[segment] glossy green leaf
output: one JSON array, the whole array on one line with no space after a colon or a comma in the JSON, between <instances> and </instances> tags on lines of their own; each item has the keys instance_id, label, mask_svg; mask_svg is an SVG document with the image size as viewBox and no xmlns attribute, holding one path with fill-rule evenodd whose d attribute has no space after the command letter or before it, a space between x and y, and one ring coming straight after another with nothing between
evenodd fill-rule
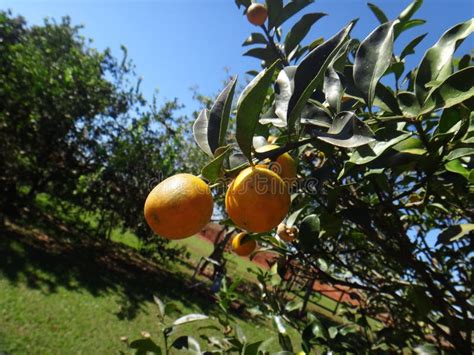
<instances>
[{"instance_id":1,"label":"glossy green leaf","mask_svg":"<svg viewBox=\"0 0 474 355\"><path fill-rule=\"evenodd\" d=\"M299 119L304 106L318 85L322 84L324 79L324 74L331 62L347 39L348 35L356 22L352 21L344 28L332 38L317 47L307 55L297 67L295 75L295 84L294 91L290 99L288 106L288 126L291 131L296 123Z\"/></svg>"},{"instance_id":2,"label":"glossy green leaf","mask_svg":"<svg viewBox=\"0 0 474 355\"><path fill-rule=\"evenodd\" d=\"M329 113L320 107L313 105L307 105L303 111L302 115L301 124L304 125L312 125L325 128L330 128L333 123L332 118Z\"/></svg>"},{"instance_id":3,"label":"glossy green leaf","mask_svg":"<svg viewBox=\"0 0 474 355\"><path fill-rule=\"evenodd\" d=\"M395 25L394 30L394 39L398 38L399 35L403 32L411 28L422 25L426 23L426 21L421 19L412 19L414 20L409 20L405 22L400 22Z\"/></svg>"},{"instance_id":4,"label":"glossy green leaf","mask_svg":"<svg viewBox=\"0 0 474 355\"><path fill-rule=\"evenodd\" d=\"M236 77L230 81L218 96L215 102L209 112L208 131L208 140L211 151L213 154L220 147L224 145L226 136L233 96L237 80L237 77Z\"/></svg>"},{"instance_id":5,"label":"glossy green leaf","mask_svg":"<svg viewBox=\"0 0 474 355\"><path fill-rule=\"evenodd\" d=\"M344 92L344 88L341 79L339 75L330 65L325 73L323 87L323 91L325 94L326 100L333 110L335 110L337 114L340 110L341 99Z\"/></svg>"},{"instance_id":6,"label":"glossy green leaf","mask_svg":"<svg viewBox=\"0 0 474 355\"><path fill-rule=\"evenodd\" d=\"M279 26L278 21L280 16L283 9L283 0L266 0L266 3L268 11L268 25L269 29L271 29Z\"/></svg>"},{"instance_id":7,"label":"glossy green leaf","mask_svg":"<svg viewBox=\"0 0 474 355\"><path fill-rule=\"evenodd\" d=\"M458 70L461 70L466 68L471 65L471 63L473 59L471 55L467 54L466 54L459 60L458 65Z\"/></svg>"},{"instance_id":8,"label":"glossy green leaf","mask_svg":"<svg viewBox=\"0 0 474 355\"><path fill-rule=\"evenodd\" d=\"M207 109L203 109L199 114L193 125L193 135L196 142L199 147L207 154L212 157L213 156L208 140L208 132L209 116L209 112Z\"/></svg>"},{"instance_id":9,"label":"glossy green leaf","mask_svg":"<svg viewBox=\"0 0 474 355\"><path fill-rule=\"evenodd\" d=\"M277 27L283 24L284 22L297 13L307 6L314 2L314 0L290 0L279 12L278 17L273 21L272 26Z\"/></svg>"},{"instance_id":10,"label":"glossy green leaf","mask_svg":"<svg viewBox=\"0 0 474 355\"><path fill-rule=\"evenodd\" d=\"M315 318L308 324L303 331L302 336L303 339L308 341L314 338L319 339L323 339L323 340L327 339L329 335L327 330L325 326L323 325L319 319Z\"/></svg>"},{"instance_id":11,"label":"glossy green leaf","mask_svg":"<svg viewBox=\"0 0 474 355\"><path fill-rule=\"evenodd\" d=\"M333 327L328 328L328 333L330 338L333 339L337 336L338 332L338 328L333 326Z\"/></svg>"},{"instance_id":12,"label":"glossy green leaf","mask_svg":"<svg viewBox=\"0 0 474 355\"><path fill-rule=\"evenodd\" d=\"M455 159L457 160L452 160L445 164L445 168L449 171L461 175L467 179L468 180L470 180L471 174L471 170L468 170L462 163L460 159Z\"/></svg>"},{"instance_id":13,"label":"glossy green leaf","mask_svg":"<svg viewBox=\"0 0 474 355\"><path fill-rule=\"evenodd\" d=\"M416 346L413 350L416 355L438 355L439 353L438 349L437 348L434 344L427 343Z\"/></svg>"},{"instance_id":14,"label":"glossy green leaf","mask_svg":"<svg viewBox=\"0 0 474 355\"><path fill-rule=\"evenodd\" d=\"M374 105L382 108L386 112L390 112L396 115L401 115L402 113L399 106L397 99L393 91L381 83L378 83L375 90Z\"/></svg>"},{"instance_id":15,"label":"glossy green leaf","mask_svg":"<svg viewBox=\"0 0 474 355\"><path fill-rule=\"evenodd\" d=\"M209 318L208 316L201 314L191 314L181 317L173 322L172 325L175 326L176 326L193 322L198 321L205 320Z\"/></svg>"},{"instance_id":16,"label":"glossy green leaf","mask_svg":"<svg viewBox=\"0 0 474 355\"><path fill-rule=\"evenodd\" d=\"M399 152L414 152L411 154L425 154L421 152L426 152L427 151L422 148L424 148L424 144L423 143L419 138L415 137L410 137L406 139L405 139L398 143L393 146L393 149Z\"/></svg>"},{"instance_id":17,"label":"glossy green leaf","mask_svg":"<svg viewBox=\"0 0 474 355\"><path fill-rule=\"evenodd\" d=\"M161 300L160 298L155 295L153 295L153 299L156 304L157 304L160 316L162 319L165 315L165 305Z\"/></svg>"},{"instance_id":18,"label":"glossy green leaf","mask_svg":"<svg viewBox=\"0 0 474 355\"><path fill-rule=\"evenodd\" d=\"M430 90L426 85L430 82L437 81L444 81L452 72L452 63L454 52L464 39L470 35L474 30L474 18L450 28L447 32L445 32L435 45L427 50L420 63L415 79L415 92L420 105L423 105Z\"/></svg>"},{"instance_id":19,"label":"glossy green leaf","mask_svg":"<svg viewBox=\"0 0 474 355\"><path fill-rule=\"evenodd\" d=\"M322 13L310 13L302 16L302 18L298 21L295 24L288 33L285 39L284 45L285 51L288 54L293 51L293 50L304 38L307 35L311 28L318 20L327 15L328 14Z\"/></svg>"},{"instance_id":20,"label":"glossy green leaf","mask_svg":"<svg viewBox=\"0 0 474 355\"><path fill-rule=\"evenodd\" d=\"M259 59L263 60L270 63L274 61L278 58L278 56L272 48L268 47L256 47L258 48L254 48L250 49L243 54L243 56L250 56Z\"/></svg>"},{"instance_id":21,"label":"glossy green leaf","mask_svg":"<svg viewBox=\"0 0 474 355\"><path fill-rule=\"evenodd\" d=\"M421 108L415 94L414 94L410 92L402 91L398 93L397 98L400 107L405 117L415 118L416 117L420 114Z\"/></svg>"},{"instance_id":22,"label":"glossy green leaf","mask_svg":"<svg viewBox=\"0 0 474 355\"><path fill-rule=\"evenodd\" d=\"M385 71L384 76L392 73L394 74L397 81L400 79L405 69L405 65L404 61L396 59L396 57L392 57L392 60L390 65L388 69Z\"/></svg>"},{"instance_id":23,"label":"glossy green leaf","mask_svg":"<svg viewBox=\"0 0 474 355\"><path fill-rule=\"evenodd\" d=\"M417 37L408 43L402 51L400 55L400 59L402 59L411 54L414 54L415 52L415 47L425 38L428 33L426 33Z\"/></svg>"},{"instance_id":24,"label":"glossy green leaf","mask_svg":"<svg viewBox=\"0 0 474 355\"><path fill-rule=\"evenodd\" d=\"M330 128L327 132L310 131L310 134L329 144L345 148L355 148L369 143L375 140L374 135L370 128L363 122L352 112L342 112L335 116Z\"/></svg>"},{"instance_id":25,"label":"glossy green leaf","mask_svg":"<svg viewBox=\"0 0 474 355\"><path fill-rule=\"evenodd\" d=\"M446 161L448 161L460 158L466 156L474 155L474 148L470 147L471 148L461 148L455 149L448 154L445 158Z\"/></svg>"},{"instance_id":26,"label":"glossy green leaf","mask_svg":"<svg viewBox=\"0 0 474 355\"><path fill-rule=\"evenodd\" d=\"M389 20L385 14L379 7L374 4L371 3L367 3L367 4L370 9L374 14L381 24L388 22Z\"/></svg>"},{"instance_id":27,"label":"glossy green leaf","mask_svg":"<svg viewBox=\"0 0 474 355\"><path fill-rule=\"evenodd\" d=\"M275 113L282 123L277 127L285 127L287 124L287 118L288 104L294 89L294 78L297 66L289 66L281 70L279 74L275 83Z\"/></svg>"},{"instance_id":28,"label":"glossy green leaf","mask_svg":"<svg viewBox=\"0 0 474 355\"><path fill-rule=\"evenodd\" d=\"M288 312L293 312L293 311L301 309L303 302L300 300L292 300L285 304L285 310Z\"/></svg>"},{"instance_id":29,"label":"glossy green leaf","mask_svg":"<svg viewBox=\"0 0 474 355\"><path fill-rule=\"evenodd\" d=\"M370 143L366 146L359 147L358 149L353 152L349 161L349 162L357 165L361 165L366 164L372 161L380 156L388 149L406 139L411 136L411 133L404 133L400 132L401 134L388 141L379 141Z\"/></svg>"},{"instance_id":30,"label":"glossy green leaf","mask_svg":"<svg viewBox=\"0 0 474 355\"><path fill-rule=\"evenodd\" d=\"M384 74L390 65L393 51L394 29L395 22L389 22L379 26L361 43L356 53L354 64L354 70L353 75L355 84L363 94L369 108L372 106L376 87L380 79Z\"/></svg>"},{"instance_id":31,"label":"glossy green leaf","mask_svg":"<svg viewBox=\"0 0 474 355\"><path fill-rule=\"evenodd\" d=\"M458 240L464 236L474 231L474 224L470 223L466 223L464 224L454 225L447 228L442 231L439 235L436 243L437 245L450 243Z\"/></svg>"},{"instance_id":32,"label":"glossy green leaf","mask_svg":"<svg viewBox=\"0 0 474 355\"><path fill-rule=\"evenodd\" d=\"M447 78L441 83L438 86L428 97L425 102L425 106L421 109L423 113L431 111L440 108L448 108L470 99L474 96L474 67L468 67L459 71L458 71Z\"/></svg>"},{"instance_id":33,"label":"glossy green leaf","mask_svg":"<svg viewBox=\"0 0 474 355\"><path fill-rule=\"evenodd\" d=\"M242 46L246 46L256 44L267 44L268 42L264 35L260 33L251 33L251 35L243 42Z\"/></svg>"},{"instance_id":34,"label":"glossy green leaf","mask_svg":"<svg viewBox=\"0 0 474 355\"><path fill-rule=\"evenodd\" d=\"M291 354L293 354L293 347L291 339L289 335L287 334L279 333L278 335L279 343L282 349L283 349Z\"/></svg>"},{"instance_id":35,"label":"glossy green leaf","mask_svg":"<svg viewBox=\"0 0 474 355\"><path fill-rule=\"evenodd\" d=\"M441 115L438 127L438 132L436 133L446 133L452 130L452 129L456 124L462 120L462 117L460 111L455 107L451 107L451 108L443 110L442 115Z\"/></svg>"},{"instance_id":36,"label":"glossy green leaf","mask_svg":"<svg viewBox=\"0 0 474 355\"><path fill-rule=\"evenodd\" d=\"M243 153L236 147L232 147L232 152L230 153L229 160L229 166L225 168L228 168L233 169L238 167L247 166L246 164L250 163Z\"/></svg>"},{"instance_id":37,"label":"glossy green leaf","mask_svg":"<svg viewBox=\"0 0 474 355\"><path fill-rule=\"evenodd\" d=\"M293 346L291 340L291 339L288 334L286 328L283 318L280 316L274 316L273 319L278 332L278 337L280 345L284 351L288 351L292 352L293 350Z\"/></svg>"},{"instance_id":38,"label":"glossy green leaf","mask_svg":"<svg viewBox=\"0 0 474 355\"><path fill-rule=\"evenodd\" d=\"M202 176L206 179L211 183L216 182L218 178L222 175L223 165L225 160L231 151L231 146L227 146L225 147L221 147L216 150L216 157L210 162L204 166L201 172Z\"/></svg>"},{"instance_id":39,"label":"glossy green leaf","mask_svg":"<svg viewBox=\"0 0 474 355\"><path fill-rule=\"evenodd\" d=\"M399 21L403 23L411 19L411 18L421 6L423 2L423 0L415 0L407 6L400 14L398 17Z\"/></svg>"},{"instance_id":40,"label":"glossy green leaf","mask_svg":"<svg viewBox=\"0 0 474 355\"><path fill-rule=\"evenodd\" d=\"M263 341L259 341L249 344L247 344L244 346L243 355L258 355L260 348L261 344L262 346Z\"/></svg>"},{"instance_id":41,"label":"glossy green leaf","mask_svg":"<svg viewBox=\"0 0 474 355\"><path fill-rule=\"evenodd\" d=\"M250 161L251 159L252 139L255 132L263 105L274 73L279 61L276 61L272 66L260 72L247 86L242 92L237 103L236 128L236 138L242 152Z\"/></svg>"},{"instance_id":42,"label":"glossy green leaf","mask_svg":"<svg viewBox=\"0 0 474 355\"><path fill-rule=\"evenodd\" d=\"M288 217L286 221L286 224L289 226L293 226L297 220L300 215L306 207L306 206L303 207L291 213Z\"/></svg>"}]
</instances>

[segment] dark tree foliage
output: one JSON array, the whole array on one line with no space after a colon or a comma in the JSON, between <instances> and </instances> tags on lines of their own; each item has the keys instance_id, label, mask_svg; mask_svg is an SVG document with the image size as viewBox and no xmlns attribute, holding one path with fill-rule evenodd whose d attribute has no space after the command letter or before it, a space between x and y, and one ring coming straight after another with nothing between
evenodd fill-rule
<instances>
[{"instance_id":1,"label":"dark tree foliage","mask_svg":"<svg viewBox=\"0 0 474 355\"><path fill-rule=\"evenodd\" d=\"M135 78L134 67L123 48L123 59L117 60L108 49L102 52L91 47L89 41L80 36L80 26L73 26L68 17L59 22L46 20L44 25L28 27L23 17L13 17L9 12L0 12L0 139L2 146L0 153L0 210L6 214L18 213L22 207L31 206L39 193L45 193L67 209L66 214L72 215L74 209L90 212L98 219L96 234L108 237L114 227L132 228L142 240L150 240L152 236L142 217L143 202L148 193L159 180L184 167L190 171L199 159L199 151L189 146L189 120L185 117L178 117L175 112L181 108L177 100L166 102L160 108L155 99L149 105L140 94L140 81Z\"/></svg>"},{"instance_id":2,"label":"dark tree foliage","mask_svg":"<svg viewBox=\"0 0 474 355\"><path fill-rule=\"evenodd\" d=\"M226 87L216 100L217 112L202 111L195 124L194 134L197 143L211 158L202 171L203 176L217 183L249 165L290 151L299 162L300 184L293 194L292 209L284 223L299 226L299 239L290 245L280 242L272 234L252 236L280 255L279 267L295 261L305 270L308 279L318 279L331 285L349 287L359 306L346 308L344 314L349 324L328 329L310 314L302 322L291 317L284 288L276 287L273 274L260 275L262 295L261 309L278 323L279 338L283 350L294 351L280 325L286 321L301 332L303 349L311 353L315 348L329 351L352 352L400 351L407 347L423 353L428 347L468 354L472 352L473 308L473 202L474 69L470 55L454 60L456 48L474 32L474 20L469 19L448 29L434 45L425 52L416 68L405 68L405 57L413 54L424 35L408 41L400 53L394 52L394 43L402 33L426 21L412 18L423 2L414 0L392 21L375 4L368 4L380 23L363 41L349 38L356 21L352 21L331 38L302 42L311 27L325 14L311 13L302 15L284 36L281 24L314 1L309 0L275 1L267 1L269 20L248 37L243 46L254 46L244 54L259 59L264 70L249 72L254 78L241 93L235 109L235 140L222 139L230 114L223 108L232 101L232 93ZM270 135L277 136L279 148L263 153L256 152L257 143ZM246 11L251 0L236 0L236 5Z\"/></svg>"}]
</instances>

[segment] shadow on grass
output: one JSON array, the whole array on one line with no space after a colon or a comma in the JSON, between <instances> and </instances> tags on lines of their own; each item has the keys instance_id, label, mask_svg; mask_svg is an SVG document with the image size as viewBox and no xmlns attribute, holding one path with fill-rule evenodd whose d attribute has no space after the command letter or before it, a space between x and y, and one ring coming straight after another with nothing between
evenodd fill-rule
<instances>
[{"instance_id":1,"label":"shadow on grass","mask_svg":"<svg viewBox=\"0 0 474 355\"><path fill-rule=\"evenodd\" d=\"M118 319L133 319L142 308L144 302L152 300L152 295L156 294L168 300L174 300L208 315L215 315L219 312L211 298L208 287L192 285L187 275L174 271L170 271L168 266L156 264L144 258L133 249L118 243L105 243L84 235L78 235L71 232L63 225L51 223L48 227L40 230L30 229L8 221L0 231L0 274L14 284L26 284L28 288L38 289L47 294L56 292L59 287L80 292L85 290L96 296L114 292L120 296L120 310L117 314ZM43 233L42 230L47 230L48 234Z\"/></svg>"}]
</instances>

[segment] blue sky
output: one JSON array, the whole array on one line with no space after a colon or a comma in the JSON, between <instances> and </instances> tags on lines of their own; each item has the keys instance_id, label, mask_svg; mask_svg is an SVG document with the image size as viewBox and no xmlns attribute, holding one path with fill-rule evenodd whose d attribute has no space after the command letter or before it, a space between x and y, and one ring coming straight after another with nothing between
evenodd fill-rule
<instances>
[{"instance_id":1,"label":"blue sky","mask_svg":"<svg viewBox=\"0 0 474 355\"><path fill-rule=\"evenodd\" d=\"M259 68L259 60L241 56L246 49L240 46L250 33L259 29L247 22L232 0L48 0L0 0L0 9L10 9L16 14L22 14L30 24L40 24L45 17L57 18L69 15L73 23L85 25L82 35L94 39L93 46L102 49L110 47L116 56L120 55L120 44L125 45L136 66L137 74L143 77L142 89L147 98L151 97L155 89L159 89L159 100L177 97L186 107L183 112L188 113L197 108L197 103L192 100L191 86L198 85L202 94L213 94L220 90L226 75L224 68L228 68L230 74L243 78L245 71ZM400 38L396 50L398 54L405 44L417 35L428 32L428 35L420 45L416 55L408 63L410 67L417 64L426 47L433 45L442 33L454 24L467 20L474 16L474 2L469 0L426 0L424 4L415 17L427 20L427 24L405 32ZM307 8L306 12L324 12L330 14L317 23L307 37L307 41L321 37L327 38L331 36L353 18L361 18L352 33L354 37L363 38L377 26L377 21L366 5L367 1L353 0L318 0ZM411 1L401 0L370 0L385 11L389 18L394 18ZM474 47L472 37L463 44L458 53L466 53Z\"/></svg>"}]
</instances>

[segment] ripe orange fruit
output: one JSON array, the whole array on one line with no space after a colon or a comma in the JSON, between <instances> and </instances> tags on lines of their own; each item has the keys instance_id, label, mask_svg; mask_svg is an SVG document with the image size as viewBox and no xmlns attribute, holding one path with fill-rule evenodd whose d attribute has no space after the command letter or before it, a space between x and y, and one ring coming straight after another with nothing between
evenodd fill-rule
<instances>
[{"instance_id":1,"label":"ripe orange fruit","mask_svg":"<svg viewBox=\"0 0 474 355\"><path fill-rule=\"evenodd\" d=\"M199 232L208 222L212 216L213 208L213 200L209 186L199 178L190 174L178 174L164 180L155 187L149 194L146 200L144 208L145 219L152 230L157 234L167 239L182 239L193 235Z\"/></svg>"},{"instance_id":2,"label":"ripe orange fruit","mask_svg":"<svg viewBox=\"0 0 474 355\"><path fill-rule=\"evenodd\" d=\"M272 163L269 158L263 161L270 169L278 174L283 180L291 185L296 182L297 172L297 166L295 161L288 152L282 154ZM256 149L256 151L261 153L272 150L279 147L273 144L269 144Z\"/></svg>"},{"instance_id":3,"label":"ripe orange fruit","mask_svg":"<svg viewBox=\"0 0 474 355\"><path fill-rule=\"evenodd\" d=\"M225 200L226 211L233 222L242 229L256 233L268 232L278 225L288 213L290 204L290 195L287 187L283 180L274 172L266 168L257 166L254 166L243 169L229 187L226 193Z\"/></svg>"},{"instance_id":4,"label":"ripe orange fruit","mask_svg":"<svg viewBox=\"0 0 474 355\"><path fill-rule=\"evenodd\" d=\"M282 223L280 225L279 223L277 230L277 234L279 238L286 242L291 242L297 237L298 231L297 227L295 226L287 226L286 224Z\"/></svg>"},{"instance_id":5,"label":"ripe orange fruit","mask_svg":"<svg viewBox=\"0 0 474 355\"><path fill-rule=\"evenodd\" d=\"M245 232L240 232L242 233L239 233L233 238L232 243L232 248L235 253L240 256L247 256L251 254L256 248L257 244L255 240L245 240L245 238L249 234Z\"/></svg>"},{"instance_id":6,"label":"ripe orange fruit","mask_svg":"<svg viewBox=\"0 0 474 355\"><path fill-rule=\"evenodd\" d=\"M263 25L267 19L268 13L266 6L262 4L256 3L252 3L248 8L246 13L248 21L254 25L259 26Z\"/></svg>"}]
</instances>

